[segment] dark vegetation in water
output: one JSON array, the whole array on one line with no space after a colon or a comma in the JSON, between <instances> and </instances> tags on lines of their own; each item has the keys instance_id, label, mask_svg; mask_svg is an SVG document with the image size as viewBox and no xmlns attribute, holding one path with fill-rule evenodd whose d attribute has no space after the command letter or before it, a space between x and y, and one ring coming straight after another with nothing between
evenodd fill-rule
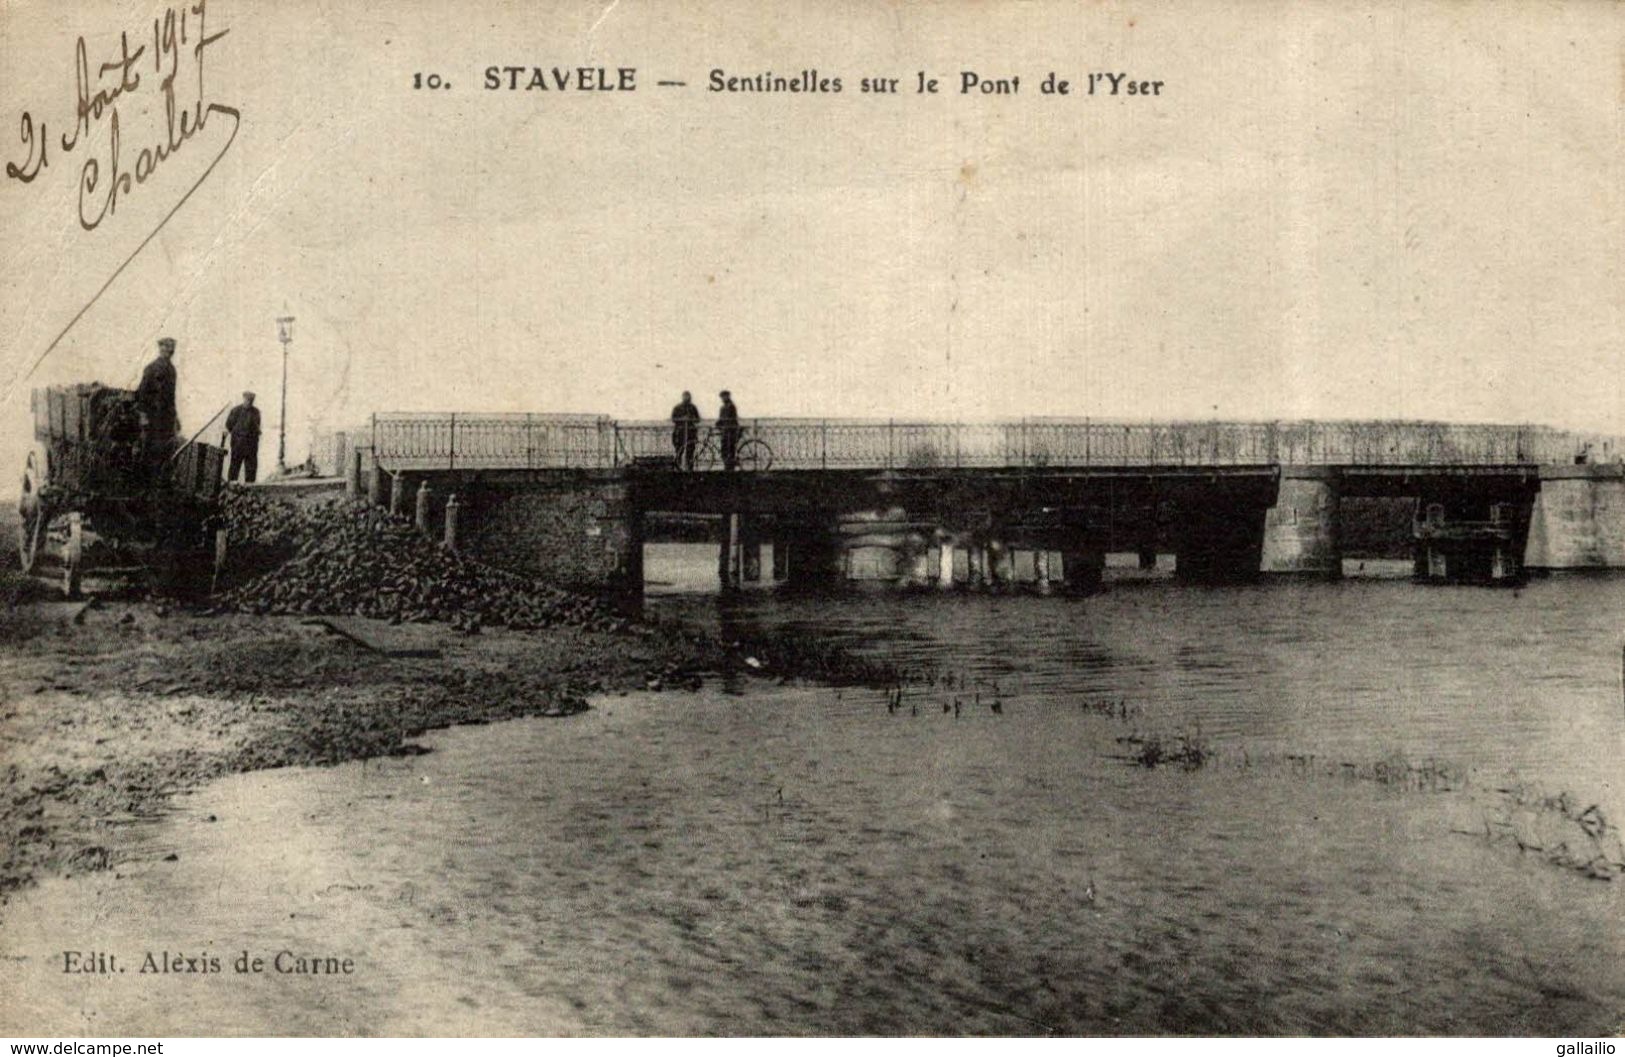
<instances>
[{"instance_id":1,"label":"dark vegetation in water","mask_svg":"<svg viewBox=\"0 0 1625 1057\"><path fill-rule=\"evenodd\" d=\"M1620 831L1595 803L1581 808L1581 801L1568 792L1547 795L1519 782L1495 789L1500 798L1497 804L1484 812L1482 833L1470 833L1493 845L1516 847L1520 854L1535 855L1547 863L1595 880L1610 881L1625 876L1625 848Z\"/></svg>"},{"instance_id":2,"label":"dark vegetation in water","mask_svg":"<svg viewBox=\"0 0 1625 1057\"><path fill-rule=\"evenodd\" d=\"M1150 769L1162 766L1177 766L1185 770L1198 770L1213 758L1214 753L1211 745L1198 729L1191 732L1183 732L1166 739L1159 734L1133 735L1117 740L1131 747L1128 759L1135 764Z\"/></svg>"},{"instance_id":3,"label":"dark vegetation in water","mask_svg":"<svg viewBox=\"0 0 1625 1057\"><path fill-rule=\"evenodd\" d=\"M1468 768L1432 757L1413 759L1396 750L1374 760L1349 760L1317 754L1274 751L1255 753L1243 746L1218 746L1197 726L1169 731L1147 723L1147 706L1118 696L1079 696L1077 710L1130 728L1114 739L1124 750L1115 757L1134 767L1190 772L1215 767L1279 775L1298 780L1368 783L1400 794L1463 795L1471 805L1493 796L1493 802L1482 808L1482 827L1455 831L1524 854L1590 879L1610 881L1625 875L1625 844L1618 829L1597 804L1585 804L1571 793L1546 794L1521 781L1487 788ZM930 665L871 669L868 682L884 690L884 705L890 715L950 714L957 717L968 707L1002 715L1014 701L996 679Z\"/></svg>"}]
</instances>

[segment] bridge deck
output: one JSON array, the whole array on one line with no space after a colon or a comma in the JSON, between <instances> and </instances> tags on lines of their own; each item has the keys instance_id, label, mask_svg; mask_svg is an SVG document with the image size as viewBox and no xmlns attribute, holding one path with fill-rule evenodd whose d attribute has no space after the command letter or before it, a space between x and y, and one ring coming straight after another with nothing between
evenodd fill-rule
<instances>
[{"instance_id":1,"label":"bridge deck","mask_svg":"<svg viewBox=\"0 0 1625 1057\"><path fill-rule=\"evenodd\" d=\"M1048 418L982 423L783 419L754 419L743 422L743 440L754 443L754 467L778 470L893 469L897 470L1100 467L1334 466L1390 467L1399 472L1428 467L1493 467L1572 463L1577 455L1608 462L1625 450L1616 438L1523 425L1471 425L1407 422L1204 422L1132 423ZM617 469L672 460L674 449L671 423L618 421L606 417L529 414L396 414L377 414L357 442L391 470L560 469ZM695 471L723 471L714 429L700 431Z\"/></svg>"}]
</instances>

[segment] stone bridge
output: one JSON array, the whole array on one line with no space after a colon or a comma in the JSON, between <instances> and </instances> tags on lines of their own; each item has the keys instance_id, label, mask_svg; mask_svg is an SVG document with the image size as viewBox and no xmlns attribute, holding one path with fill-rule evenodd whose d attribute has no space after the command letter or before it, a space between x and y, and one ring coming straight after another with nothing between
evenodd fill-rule
<instances>
[{"instance_id":1,"label":"stone bridge","mask_svg":"<svg viewBox=\"0 0 1625 1057\"><path fill-rule=\"evenodd\" d=\"M676 465L671 424L564 415L382 414L334 443L351 487L440 526L454 496L459 547L564 582L634 594L641 590L646 514L702 514L718 518L719 578L724 585L762 576L763 543L770 544L772 576L801 583L841 578L943 586L1028 583L1047 589L1098 584L1107 552L1173 553L1179 577L1227 581L1264 574L1341 575L1341 503L1353 497L1394 497L1416 502L1416 571L1423 577L1517 581L1527 569L1625 567L1625 467L1618 439L1535 426L1388 422L1124 422L1058 418L979 423L780 419L745 420L738 467L724 467L714 432L703 428L693 469Z\"/></svg>"}]
</instances>

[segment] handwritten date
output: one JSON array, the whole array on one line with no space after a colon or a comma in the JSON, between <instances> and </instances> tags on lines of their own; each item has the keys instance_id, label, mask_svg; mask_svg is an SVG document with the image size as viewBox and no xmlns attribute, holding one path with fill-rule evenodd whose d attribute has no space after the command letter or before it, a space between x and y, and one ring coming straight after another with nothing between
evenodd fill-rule
<instances>
[{"instance_id":1,"label":"handwritten date","mask_svg":"<svg viewBox=\"0 0 1625 1057\"><path fill-rule=\"evenodd\" d=\"M75 92L72 127L55 141L62 154L86 154L78 175L78 224L87 232L96 231L126 197L157 177L169 160L210 126L212 117L230 118L230 127L214 156L196 179L173 198L162 218L141 239L26 368L18 371L0 394L1 399L32 374L209 177L235 141L242 122L240 109L210 100L205 83L206 55L227 34L226 30L211 33L207 27L207 0L183 1L152 21L151 38L133 46L129 31L120 32L117 58L93 64L85 36L78 37L75 49ZM6 177L24 184L32 183L51 163L51 142L46 121L25 110L18 125L25 158L5 164ZM161 110L163 127L132 133L144 145L130 157L120 113L121 103L155 81L158 102L144 111Z\"/></svg>"},{"instance_id":2,"label":"handwritten date","mask_svg":"<svg viewBox=\"0 0 1625 1057\"><path fill-rule=\"evenodd\" d=\"M93 231L109 216L116 214L120 199L151 180L164 164L207 127L211 116L220 113L233 121L228 147L242 116L236 108L209 100L205 85L206 51L230 31L210 32L207 27L207 0L198 0L189 6L171 7L151 22L151 39L133 47L128 30L120 34L117 58L92 64L85 36L78 37L75 49L75 93L73 125L56 142L63 154L92 150L88 143L104 120L108 130L104 156L84 158L79 174L78 219L82 229ZM147 76L156 81L163 117L163 130L154 130L157 142L142 147L130 158L120 114L119 102L141 89ZM51 144L46 122L27 110L21 115L19 133L25 153L23 161L6 163L7 178L30 184L51 163ZM183 53L191 55L189 74L195 71L195 86L180 86Z\"/></svg>"}]
</instances>

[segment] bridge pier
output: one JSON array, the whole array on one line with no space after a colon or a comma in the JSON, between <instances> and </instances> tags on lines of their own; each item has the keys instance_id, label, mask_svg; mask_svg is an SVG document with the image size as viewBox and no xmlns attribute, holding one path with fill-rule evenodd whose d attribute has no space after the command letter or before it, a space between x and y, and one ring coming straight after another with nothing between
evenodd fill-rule
<instances>
[{"instance_id":1,"label":"bridge pier","mask_svg":"<svg viewBox=\"0 0 1625 1057\"><path fill-rule=\"evenodd\" d=\"M753 515L742 515L740 523L740 570L743 581L749 583L759 582L762 577L762 569L761 554L763 543L760 518Z\"/></svg>"},{"instance_id":2,"label":"bridge pier","mask_svg":"<svg viewBox=\"0 0 1625 1057\"><path fill-rule=\"evenodd\" d=\"M719 582L725 590L737 589L747 582L760 582L762 569L761 557L762 537L760 521L755 515L736 513L724 516L719 547ZM779 560L775 549L775 564Z\"/></svg>"},{"instance_id":3,"label":"bridge pier","mask_svg":"<svg viewBox=\"0 0 1625 1057\"><path fill-rule=\"evenodd\" d=\"M461 506L460 547L468 553L490 563L535 574L562 586L605 594L627 603L641 602L643 586L643 515L623 474L600 471L567 471L546 475L491 476L469 479L455 485ZM450 491L455 484L451 479L434 494Z\"/></svg>"},{"instance_id":4,"label":"bridge pier","mask_svg":"<svg viewBox=\"0 0 1625 1057\"><path fill-rule=\"evenodd\" d=\"M724 591L736 590L740 585L739 522L739 514L728 514L723 517L720 533L718 555L718 582Z\"/></svg>"},{"instance_id":5,"label":"bridge pier","mask_svg":"<svg viewBox=\"0 0 1625 1057\"><path fill-rule=\"evenodd\" d=\"M772 533L770 541L772 552L772 565L771 574L774 581L779 583L788 582L790 578L791 560L792 556L790 538L781 525L776 524Z\"/></svg>"},{"instance_id":6,"label":"bridge pier","mask_svg":"<svg viewBox=\"0 0 1625 1057\"><path fill-rule=\"evenodd\" d=\"M610 593L628 604L641 604L644 582L643 555L643 514L629 499L624 484L606 499L604 512L598 516L600 536L603 542L602 567L605 571L604 585Z\"/></svg>"},{"instance_id":7,"label":"bridge pier","mask_svg":"<svg viewBox=\"0 0 1625 1057\"><path fill-rule=\"evenodd\" d=\"M1525 560L1530 568L1549 570L1625 568L1625 466L1615 464L1542 466L1540 490L1534 501Z\"/></svg>"},{"instance_id":8,"label":"bridge pier","mask_svg":"<svg viewBox=\"0 0 1625 1057\"><path fill-rule=\"evenodd\" d=\"M985 587L989 583L988 564L988 553L985 546L973 545L967 548L968 570L968 576L967 583L973 587Z\"/></svg>"},{"instance_id":9,"label":"bridge pier","mask_svg":"<svg viewBox=\"0 0 1625 1057\"><path fill-rule=\"evenodd\" d=\"M1340 485L1336 469L1328 467L1283 467L1276 504L1267 511L1265 518L1261 567L1264 573L1303 575L1335 579L1341 576Z\"/></svg>"},{"instance_id":10,"label":"bridge pier","mask_svg":"<svg viewBox=\"0 0 1625 1057\"><path fill-rule=\"evenodd\" d=\"M983 551L984 557L984 586L991 588L1002 587L1013 582L1013 573L1012 552L1004 541L995 539L988 542Z\"/></svg>"},{"instance_id":11,"label":"bridge pier","mask_svg":"<svg viewBox=\"0 0 1625 1057\"><path fill-rule=\"evenodd\" d=\"M1088 549L1066 549L1061 552L1062 582L1067 592L1082 593L1099 589L1103 583L1106 553L1102 548Z\"/></svg>"}]
</instances>

